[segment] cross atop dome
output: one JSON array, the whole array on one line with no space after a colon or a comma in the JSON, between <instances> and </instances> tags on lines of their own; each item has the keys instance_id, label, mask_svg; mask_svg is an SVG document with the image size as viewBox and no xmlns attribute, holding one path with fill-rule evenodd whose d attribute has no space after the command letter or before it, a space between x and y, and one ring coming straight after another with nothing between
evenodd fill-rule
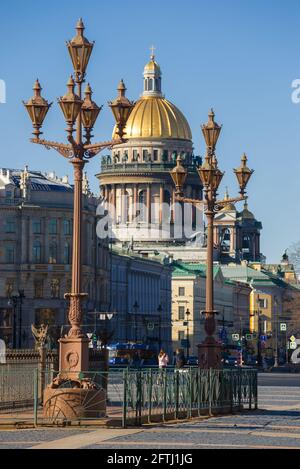
<instances>
[{"instance_id":1,"label":"cross atop dome","mask_svg":"<svg viewBox=\"0 0 300 469\"><path fill-rule=\"evenodd\" d=\"M150 47L151 54L150 58L152 59L150 60L154 60L155 57L154 52L156 49L153 45Z\"/></svg>"}]
</instances>

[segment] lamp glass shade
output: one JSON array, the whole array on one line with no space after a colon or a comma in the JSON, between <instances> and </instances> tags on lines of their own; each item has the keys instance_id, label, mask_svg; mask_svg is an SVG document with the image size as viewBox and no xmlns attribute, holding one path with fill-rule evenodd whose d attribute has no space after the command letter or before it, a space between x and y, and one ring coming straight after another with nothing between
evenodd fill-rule
<instances>
[{"instance_id":1,"label":"lamp glass shade","mask_svg":"<svg viewBox=\"0 0 300 469\"><path fill-rule=\"evenodd\" d=\"M84 128L88 129L92 129L103 106L99 107L91 98L92 94L92 90L88 84L85 93L85 98L82 105L81 110L82 121Z\"/></svg>"},{"instance_id":2,"label":"lamp glass shade","mask_svg":"<svg viewBox=\"0 0 300 469\"><path fill-rule=\"evenodd\" d=\"M180 155L177 159L177 163L175 167L171 172L170 170L170 174L175 185L177 190L181 192L185 183L187 177L187 173L186 169L182 166L181 162L181 158Z\"/></svg>"},{"instance_id":3,"label":"lamp glass shade","mask_svg":"<svg viewBox=\"0 0 300 469\"><path fill-rule=\"evenodd\" d=\"M248 168L247 165L247 158L245 154L244 154L241 159L241 166L233 171L235 172L241 192L243 193L254 171L254 170Z\"/></svg>"},{"instance_id":4,"label":"lamp glass shade","mask_svg":"<svg viewBox=\"0 0 300 469\"><path fill-rule=\"evenodd\" d=\"M111 109L115 119L117 125L117 129L116 133L122 138L124 134L124 130L127 121L133 108L135 103L131 101L125 96L126 88L122 79L119 84L118 89L119 94L117 98L113 101L108 103Z\"/></svg>"},{"instance_id":5,"label":"lamp glass shade","mask_svg":"<svg viewBox=\"0 0 300 469\"><path fill-rule=\"evenodd\" d=\"M43 123L48 111L52 104L52 103L49 104L47 100L44 99L41 95L41 91L42 89L38 80L34 83L33 91L34 89L34 95L27 103L23 102L24 105L28 113L33 125L36 127L41 127Z\"/></svg>"},{"instance_id":6,"label":"lamp glass shade","mask_svg":"<svg viewBox=\"0 0 300 469\"><path fill-rule=\"evenodd\" d=\"M81 109L83 102L80 97L75 94L74 91L75 84L72 75L69 80L67 86L69 91L64 96L58 99L58 102L61 108L65 118L66 122L73 125Z\"/></svg>"},{"instance_id":7,"label":"lamp glass shade","mask_svg":"<svg viewBox=\"0 0 300 469\"><path fill-rule=\"evenodd\" d=\"M214 149L217 143L222 127L215 122L214 119L215 114L214 113L212 109L209 115L209 119L207 123L201 126L202 132L207 146Z\"/></svg>"},{"instance_id":8,"label":"lamp glass shade","mask_svg":"<svg viewBox=\"0 0 300 469\"><path fill-rule=\"evenodd\" d=\"M83 23L81 19L80 19L76 26L77 34L72 40L67 42L68 50L71 58L75 73L79 73L83 76L85 74L94 45L94 43L89 42L87 38L84 37L83 33L85 28Z\"/></svg>"},{"instance_id":9,"label":"lamp glass shade","mask_svg":"<svg viewBox=\"0 0 300 469\"><path fill-rule=\"evenodd\" d=\"M211 185L213 190L217 191L222 179L224 175L223 171L222 173L218 168L213 170Z\"/></svg>"}]
</instances>

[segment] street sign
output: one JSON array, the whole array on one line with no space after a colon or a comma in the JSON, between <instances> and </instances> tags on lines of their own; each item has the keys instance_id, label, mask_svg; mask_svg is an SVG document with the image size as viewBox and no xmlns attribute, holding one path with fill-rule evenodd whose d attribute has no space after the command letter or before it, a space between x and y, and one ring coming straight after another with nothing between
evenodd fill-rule
<instances>
[{"instance_id":1,"label":"street sign","mask_svg":"<svg viewBox=\"0 0 300 469\"><path fill-rule=\"evenodd\" d=\"M294 351L297 347L297 343L295 342L290 342L289 347L290 345L290 349L294 349Z\"/></svg>"},{"instance_id":2,"label":"street sign","mask_svg":"<svg viewBox=\"0 0 300 469\"><path fill-rule=\"evenodd\" d=\"M239 334L232 334L232 340L234 341L238 341L239 339Z\"/></svg>"},{"instance_id":3,"label":"street sign","mask_svg":"<svg viewBox=\"0 0 300 469\"><path fill-rule=\"evenodd\" d=\"M147 328L149 331L153 331L154 329L154 323L152 322L148 322L147 324Z\"/></svg>"},{"instance_id":4,"label":"street sign","mask_svg":"<svg viewBox=\"0 0 300 469\"><path fill-rule=\"evenodd\" d=\"M287 326L286 323L280 323L280 331L286 331L287 330Z\"/></svg>"},{"instance_id":5,"label":"street sign","mask_svg":"<svg viewBox=\"0 0 300 469\"><path fill-rule=\"evenodd\" d=\"M265 335L261 335L260 338L261 341L266 341L267 337Z\"/></svg>"},{"instance_id":6,"label":"street sign","mask_svg":"<svg viewBox=\"0 0 300 469\"><path fill-rule=\"evenodd\" d=\"M295 342L296 340L295 336L292 335L289 340L292 342Z\"/></svg>"},{"instance_id":7,"label":"street sign","mask_svg":"<svg viewBox=\"0 0 300 469\"><path fill-rule=\"evenodd\" d=\"M246 340L252 340L253 338L252 334L246 334L245 336Z\"/></svg>"}]
</instances>

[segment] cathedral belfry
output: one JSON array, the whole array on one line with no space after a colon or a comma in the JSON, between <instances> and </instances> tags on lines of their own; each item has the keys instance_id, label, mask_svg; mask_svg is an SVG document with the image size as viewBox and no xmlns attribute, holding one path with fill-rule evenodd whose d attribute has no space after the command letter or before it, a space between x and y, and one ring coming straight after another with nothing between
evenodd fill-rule
<instances>
[{"instance_id":1,"label":"cathedral belfry","mask_svg":"<svg viewBox=\"0 0 300 469\"><path fill-rule=\"evenodd\" d=\"M193 154L192 134L186 118L176 106L165 98L162 92L162 76L161 69L154 56L154 47L150 59L144 68L143 79L143 92L130 114L125 130L126 142L113 147L110 155L102 157L101 166L101 173L97 175L100 181L101 194L107 205L113 208L112 230L117 244L124 245L130 243L139 253L152 255L154 251L169 253L186 244L187 239L184 232L180 235L176 230L177 212L174 208L175 204L175 189L170 174L176 163L176 159L179 154L189 174L185 186L186 197L202 198L202 187L195 165L200 163L200 158L195 158ZM197 212L194 208L191 213L191 225L195 224ZM116 127L113 132L113 137L117 138ZM175 253L174 258L182 256Z\"/></svg>"},{"instance_id":2,"label":"cathedral belfry","mask_svg":"<svg viewBox=\"0 0 300 469\"><path fill-rule=\"evenodd\" d=\"M257 262L261 261L260 244L260 232L262 228L262 223L256 220L255 216L248 210L248 198L244 203L244 209L239 213L233 203L228 202L218 213L215 218L214 227L214 243L218 250L218 255L220 263L226 264L231 262L238 263L244 260L251 262ZM226 189L225 200L230 198Z\"/></svg>"}]
</instances>

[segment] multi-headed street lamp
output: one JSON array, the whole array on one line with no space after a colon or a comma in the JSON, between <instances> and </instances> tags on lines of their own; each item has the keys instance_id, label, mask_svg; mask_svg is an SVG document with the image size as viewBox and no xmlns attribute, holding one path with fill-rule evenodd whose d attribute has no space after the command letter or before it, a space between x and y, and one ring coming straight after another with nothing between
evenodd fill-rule
<instances>
[{"instance_id":1,"label":"multi-headed street lamp","mask_svg":"<svg viewBox=\"0 0 300 469\"><path fill-rule=\"evenodd\" d=\"M209 119L207 123L201 126L207 149L204 163L197 170L204 188L204 200L192 199L184 197L183 187L187 176L187 172L183 165L182 159L178 155L176 167L171 172L171 176L175 185L175 192L176 200L196 204L204 204L205 214L207 218L207 255L206 278L206 307L203 313L205 316L205 331L207 335L205 341L199 345L199 366L205 368L219 368L221 361L221 348L214 338L214 334L216 329L215 316L216 312L214 308L213 271L213 231L214 219L216 212L229 203L235 203L245 199L245 190L248 182L253 172L247 166L247 158L245 154L241 157L241 167L234 169L240 188L240 197L223 200L217 200L217 194L219 186L224 175L218 167L218 162L215 153L216 146L222 127L215 122L213 109L208 116Z\"/></svg>"},{"instance_id":2,"label":"multi-headed street lamp","mask_svg":"<svg viewBox=\"0 0 300 469\"><path fill-rule=\"evenodd\" d=\"M82 99L82 86L85 81L87 68L94 44L84 37L84 25L81 18L76 26L77 34L73 39L67 42L67 46L72 62L74 70L74 79L71 75L67 84L67 93L62 97L58 99L58 103L63 113L67 126L67 144L40 139L42 125L52 103L48 103L41 95L41 87L38 79L33 87L34 95L28 102L24 104L32 121L34 129L32 143L42 145L48 149L52 148L56 150L72 164L74 169L74 207L73 230L72 281L72 291L65 294L65 298L70 300L69 311L69 320L71 327L67 337L60 341L60 370L69 369L68 357L72 357L72 365L76 361L77 365L72 367L72 372L86 371L88 366L88 340L81 328L83 319L82 308L82 302L88 295L82 292L81 265L82 239L82 189L83 169L87 161L94 157L102 150L124 142L124 127L134 104L125 97L125 86L122 80L118 88L119 95L114 101L108 103L115 116L119 139L91 144L92 131L101 109L92 99L92 90L89 84L86 86L84 99ZM71 353L79 355L74 357ZM75 139L73 134L76 129ZM65 348L63 354L61 348ZM83 138L83 128L85 133ZM77 89L75 94L75 85Z\"/></svg>"}]
</instances>

